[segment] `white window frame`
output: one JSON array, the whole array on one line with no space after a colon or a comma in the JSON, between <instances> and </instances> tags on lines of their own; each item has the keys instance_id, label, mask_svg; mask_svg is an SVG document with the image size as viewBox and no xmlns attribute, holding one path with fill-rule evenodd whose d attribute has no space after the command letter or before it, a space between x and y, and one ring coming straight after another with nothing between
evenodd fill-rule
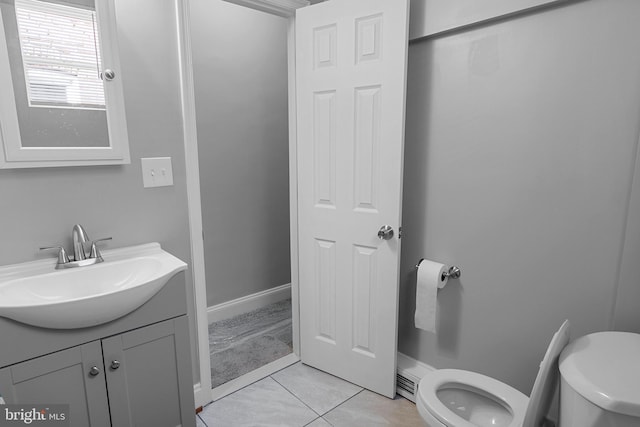
<instances>
[{"instance_id":1,"label":"white window frame","mask_svg":"<svg viewBox=\"0 0 640 427\"><path fill-rule=\"evenodd\" d=\"M23 64L28 102L29 107L105 110L104 84L98 75L102 67L98 50L99 40L97 25L97 15L95 9L43 0L15 0L15 11ZM45 28L60 37L46 37L48 42L56 43L56 52L66 49L75 49L80 35L83 43L79 50L61 55L43 55L40 47L44 42L41 30ZM70 102L69 87L73 86L72 82L85 85L82 89L78 88L73 91L78 102ZM78 22L80 26L76 31L72 22ZM52 90L53 87L64 88L60 90ZM38 86L46 86L43 91Z\"/></svg>"},{"instance_id":2,"label":"white window frame","mask_svg":"<svg viewBox=\"0 0 640 427\"><path fill-rule=\"evenodd\" d=\"M114 0L95 0L98 29L101 41L100 51L104 68L114 70L116 78L105 83L106 111L109 145L104 147L22 147L17 112L6 38L1 13L0 16L0 91L3 95L0 99L0 168L21 168L129 164L130 159L128 138L121 73L117 42L117 32Z\"/></svg>"}]
</instances>

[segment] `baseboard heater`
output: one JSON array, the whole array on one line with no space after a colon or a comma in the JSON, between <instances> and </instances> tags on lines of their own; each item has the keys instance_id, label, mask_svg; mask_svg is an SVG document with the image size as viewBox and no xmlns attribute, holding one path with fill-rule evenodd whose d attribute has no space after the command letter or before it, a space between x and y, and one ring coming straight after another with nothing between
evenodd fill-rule
<instances>
[{"instance_id":1,"label":"baseboard heater","mask_svg":"<svg viewBox=\"0 0 640 427\"><path fill-rule=\"evenodd\" d=\"M401 396L415 403L418 390L418 385L421 379L428 373L435 369L408 356L398 352L396 382L396 393Z\"/></svg>"},{"instance_id":2,"label":"baseboard heater","mask_svg":"<svg viewBox=\"0 0 640 427\"><path fill-rule=\"evenodd\" d=\"M397 373L396 382L396 392L400 395L415 403L416 401L416 395L418 390L418 386L419 380L411 375Z\"/></svg>"}]
</instances>

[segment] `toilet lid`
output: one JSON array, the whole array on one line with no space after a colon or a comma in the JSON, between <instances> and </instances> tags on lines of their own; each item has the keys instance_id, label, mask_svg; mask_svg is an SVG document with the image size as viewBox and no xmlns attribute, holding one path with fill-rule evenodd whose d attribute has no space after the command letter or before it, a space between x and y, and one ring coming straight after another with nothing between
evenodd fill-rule
<instances>
[{"instance_id":1,"label":"toilet lid","mask_svg":"<svg viewBox=\"0 0 640 427\"><path fill-rule=\"evenodd\" d=\"M594 404L606 410L617 413L636 417L640 417L640 334L621 332L600 332L581 337L568 346L563 352L560 361L560 370L562 377L575 391Z\"/></svg>"},{"instance_id":2,"label":"toilet lid","mask_svg":"<svg viewBox=\"0 0 640 427\"><path fill-rule=\"evenodd\" d=\"M553 336L542 361L532 390L523 423L523 427L537 427L542 425L549 411L558 383L558 361L562 350L566 347L569 342L569 321L565 320L558 331Z\"/></svg>"}]
</instances>

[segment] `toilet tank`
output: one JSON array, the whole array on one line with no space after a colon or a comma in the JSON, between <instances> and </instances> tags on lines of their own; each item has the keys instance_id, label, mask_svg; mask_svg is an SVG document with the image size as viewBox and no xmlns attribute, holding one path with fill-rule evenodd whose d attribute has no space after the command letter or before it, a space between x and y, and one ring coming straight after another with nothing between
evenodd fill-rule
<instances>
[{"instance_id":1,"label":"toilet tank","mask_svg":"<svg viewBox=\"0 0 640 427\"><path fill-rule=\"evenodd\" d=\"M640 334L617 332L602 332L581 337L566 347L561 356L559 365L561 374L560 395L560 427L640 427L640 352Z\"/></svg>"},{"instance_id":2,"label":"toilet tank","mask_svg":"<svg viewBox=\"0 0 640 427\"><path fill-rule=\"evenodd\" d=\"M559 426L564 427L636 427L640 426L640 418L608 411L587 400L579 393L575 390L562 378L560 388L560 421Z\"/></svg>"}]
</instances>

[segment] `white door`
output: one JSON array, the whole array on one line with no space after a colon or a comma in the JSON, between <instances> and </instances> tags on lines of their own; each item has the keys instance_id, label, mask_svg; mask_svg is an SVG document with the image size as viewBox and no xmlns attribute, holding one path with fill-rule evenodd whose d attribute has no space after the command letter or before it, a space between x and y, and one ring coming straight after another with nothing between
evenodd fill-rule
<instances>
[{"instance_id":1,"label":"white door","mask_svg":"<svg viewBox=\"0 0 640 427\"><path fill-rule=\"evenodd\" d=\"M389 397L395 396L397 336L398 280L399 273L402 179L406 69L408 42L408 0L333 0L298 10L296 16L296 72L298 155L299 272L301 357L303 362ZM378 237L379 228L386 225L394 230L388 241Z\"/></svg>"}]
</instances>

